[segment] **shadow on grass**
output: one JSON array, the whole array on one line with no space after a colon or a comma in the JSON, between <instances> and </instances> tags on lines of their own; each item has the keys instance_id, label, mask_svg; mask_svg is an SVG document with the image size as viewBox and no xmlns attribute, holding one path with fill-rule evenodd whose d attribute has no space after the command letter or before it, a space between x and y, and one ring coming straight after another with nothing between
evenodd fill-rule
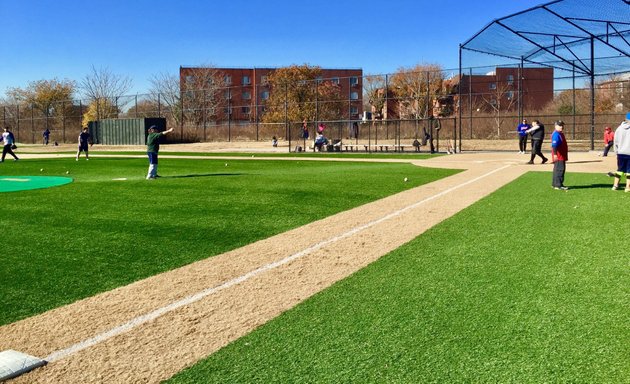
<instances>
[{"instance_id":1,"label":"shadow on grass","mask_svg":"<svg viewBox=\"0 0 630 384\"><path fill-rule=\"evenodd\" d=\"M599 183L598 184L584 185L580 185L572 186L568 187L572 190L583 189L609 189L612 187L612 183L605 184Z\"/></svg>"},{"instance_id":2,"label":"shadow on grass","mask_svg":"<svg viewBox=\"0 0 630 384\"><path fill-rule=\"evenodd\" d=\"M181 175L165 176L161 176L159 177L163 179L178 178L188 178L207 177L228 176L238 176L243 175L240 173L214 173L210 174L197 174Z\"/></svg>"}]
</instances>

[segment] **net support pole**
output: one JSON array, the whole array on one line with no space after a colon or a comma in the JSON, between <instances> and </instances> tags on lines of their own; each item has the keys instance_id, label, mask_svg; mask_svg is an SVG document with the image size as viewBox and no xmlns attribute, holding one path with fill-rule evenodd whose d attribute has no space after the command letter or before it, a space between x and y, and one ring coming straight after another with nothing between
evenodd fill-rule
<instances>
[{"instance_id":1,"label":"net support pole","mask_svg":"<svg viewBox=\"0 0 630 384\"><path fill-rule=\"evenodd\" d=\"M591 141L591 150L594 150L594 143L595 121L595 80L594 47L594 37L591 37L590 42L590 52L591 56L590 69L590 81L591 101L590 105L591 109L590 114L591 112L591 135L590 133Z\"/></svg>"},{"instance_id":2,"label":"net support pole","mask_svg":"<svg viewBox=\"0 0 630 384\"><path fill-rule=\"evenodd\" d=\"M458 120L456 124L456 128L454 132L454 142L457 143L457 127L459 130L459 152L461 152L461 146L462 142L461 140L462 126L461 121L462 123L462 78L462 47L460 43L459 48L459 54L458 73L459 79L458 92L459 96L457 105L458 109Z\"/></svg>"}]
</instances>

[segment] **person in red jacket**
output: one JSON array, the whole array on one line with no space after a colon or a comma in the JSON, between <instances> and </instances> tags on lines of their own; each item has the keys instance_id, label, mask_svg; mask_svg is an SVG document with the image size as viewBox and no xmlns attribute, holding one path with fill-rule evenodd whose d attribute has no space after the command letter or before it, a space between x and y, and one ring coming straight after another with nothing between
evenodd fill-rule
<instances>
[{"instance_id":1,"label":"person in red jacket","mask_svg":"<svg viewBox=\"0 0 630 384\"><path fill-rule=\"evenodd\" d=\"M564 133L563 135L564 122L561 120L555 122L555 130L552 135L551 140L552 163L554 164L552 182L552 187L557 190L568 190L568 187L564 186L564 178L566 167L566 162L568 159L568 147Z\"/></svg>"},{"instance_id":2,"label":"person in red jacket","mask_svg":"<svg viewBox=\"0 0 630 384\"><path fill-rule=\"evenodd\" d=\"M606 157L611 147L613 146L614 142L614 133L611 128L611 127L607 126L606 128L605 126L604 137L604 142L605 146L603 152L600 156Z\"/></svg>"}]
</instances>

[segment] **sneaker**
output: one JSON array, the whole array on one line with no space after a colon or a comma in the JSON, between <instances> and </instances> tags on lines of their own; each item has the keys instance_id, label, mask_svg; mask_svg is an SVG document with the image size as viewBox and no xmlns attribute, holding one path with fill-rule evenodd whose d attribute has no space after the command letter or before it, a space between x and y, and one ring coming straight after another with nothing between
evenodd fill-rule
<instances>
[{"instance_id":1,"label":"sneaker","mask_svg":"<svg viewBox=\"0 0 630 384\"><path fill-rule=\"evenodd\" d=\"M532 161L530 161L525 164L530 164L531 165L535 163Z\"/></svg>"},{"instance_id":2,"label":"sneaker","mask_svg":"<svg viewBox=\"0 0 630 384\"><path fill-rule=\"evenodd\" d=\"M613 191L618 190L618 186L612 186L612 189Z\"/></svg>"},{"instance_id":3,"label":"sneaker","mask_svg":"<svg viewBox=\"0 0 630 384\"><path fill-rule=\"evenodd\" d=\"M78 156L75 160L75 161L79 161L79 160Z\"/></svg>"},{"instance_id":4,"label":"sneaker","mask_svg":"<svg viewBox=\"0 0 630 384\"><path fill-rule=\"evenodd\" d=\"M13 160L14 162L19 160L19 158L16 158Z\"/></svg>"},{"instance_id":5,"label":"sneaker","mask_svg":"<svg viewBox=\"0 0 630 384\"><path fill-rule=\"evenodd\" d=\"M542 162L542 164L544 164L548 162L548 158L544 158Z\"/></svg>"},{"instance_id":6,"label":"sneaker","mask_svg":"<svg viewBox=\"0 0 630 384\"><path fill-rule=\"evenodd\" d=\"M626 188L624 191L624 192L629 193L630 192L630 188Z\"/></svg>"},{"instance_id":7,"label":"sneaker","mask_svg":"<svg viewBox=\"0 0 630 384\"><path fill-rule=\"evenodd\" d=\"M569 188L565 186L560 186L562 187L558 187L558 189L563 190L569 190Z\"/></svg>"},{"instance_id":8,"label":"sneaker","mask_svg":"<svg viewBox=\"0 0 630 384\"><path fill-rule=\"evenodd\" d=\"M616 174L613 172L609 172L608 171L607 176L612 177L616 177Z\"/></svg>"},{"instance_id":9,"label":"sneaker","mask_svg":"<svg viewBox=\"0 0 630 384\"><path fill-rule=\"evenodd\" d=\"M147 176L146 179L149 180L154 180L157 178L154 176Z\"/></svg>"}]
</instances>

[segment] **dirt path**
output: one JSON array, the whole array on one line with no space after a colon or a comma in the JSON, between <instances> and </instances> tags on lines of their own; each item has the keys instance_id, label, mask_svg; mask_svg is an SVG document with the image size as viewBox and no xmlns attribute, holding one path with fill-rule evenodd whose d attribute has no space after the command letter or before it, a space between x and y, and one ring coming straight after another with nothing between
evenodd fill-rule
<instances>
[{"instance_id":1,"label":"dirt path","mask_svg":"<svg viewBox=\"0 0 630 384\"><path fill-rule=\"evenodd\" d=\"M261 325L316 293L349 275L416 237L428 229L530 170L551 170L551 165L524 166L524 155L484 153L447 156L413 163L423 166L467 169L462 173L379 200L253 244L56 309L0 328L0 350L12 349L50 360L49 364L12 381L18 383L154 383L166 379ZM569 171L605 172L615 168L614 157L602 160L591 154L574 154L567 167ZM322 234L317 241L311 236L316 230Z\"/></svg>"}]
</instances>

